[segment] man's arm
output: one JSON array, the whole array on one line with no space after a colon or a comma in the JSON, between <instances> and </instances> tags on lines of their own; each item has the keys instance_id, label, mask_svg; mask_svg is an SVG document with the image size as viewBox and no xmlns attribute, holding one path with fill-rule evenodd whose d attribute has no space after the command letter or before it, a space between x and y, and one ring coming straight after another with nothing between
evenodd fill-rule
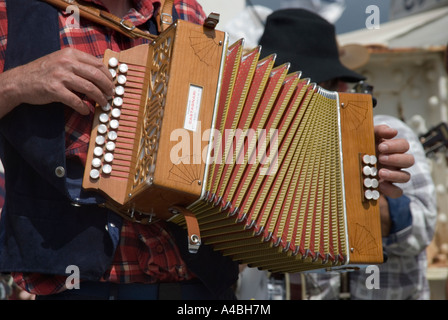
<instances>
[{"instance_id":1,"label":"man's arm","mask_svg":"<svg viewBox=\"0 0 448 320\"><path fill-rule=\"evenodd\" d=\"M67 48L48 55L22 66L12 69L0 74L0 118L22 103L28 103L40 105L56 102L60 102L72 108L83 115L89 114L89 110L77 93L83 94L88 98L101 105L106 105L113 93L114 87L111 75L100 59L78 50Z\"/></svg>"},{"instance_id":2,"label":"man's arm","mask_svg":"<svg viewBox=\"0 0 448 320\"><path fill-rule=\"evenodd\" d=\"M397 185L402 191L402 196L391 199L391 197L385 198L380 204L381 217L383 228L383 237L387 237L385 243L387 250L391 253L402 256L411 256L416 255L424 249L430 242L434 234L437 212L436 204L435 187L431 177L430 167L422 146L418 138L409 127L397 119L387 116L375 116L375 123L386 123L394 128L398 130L397 138L406 140L409 144L409 151L413 156L415 160L413 165L406 169L411 176L409 181Z\"/></svg>"}]
</instances>

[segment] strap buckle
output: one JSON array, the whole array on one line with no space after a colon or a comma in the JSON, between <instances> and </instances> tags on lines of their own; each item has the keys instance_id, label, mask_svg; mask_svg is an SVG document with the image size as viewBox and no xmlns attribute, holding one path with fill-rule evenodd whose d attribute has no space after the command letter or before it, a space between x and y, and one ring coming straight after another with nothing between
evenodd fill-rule
<instances>
[{"instance_id":1,"label":"strap buckle","mask_svg":"<svg viewBox=\"0 0 448 320\"><path fill-rule=\"evenodd\" d=\"M124 23L127 21L125 19L121 19L120 24L123 28L129 31L133 31L135 29L135 25L130 26Z\"/></svg>"},{"instance_id":2,"label":"strap buckle","mask_svg":"<svg viewBox=\"0 0 448 320\"><path fill-rule=\"evenodd\" d=\"M173 19L172 15L171 15L167 13L163 13L162 11L161 16L161 21L163 24L167 24L171 25L173 23Z\"/></svg>"}]
</instances>

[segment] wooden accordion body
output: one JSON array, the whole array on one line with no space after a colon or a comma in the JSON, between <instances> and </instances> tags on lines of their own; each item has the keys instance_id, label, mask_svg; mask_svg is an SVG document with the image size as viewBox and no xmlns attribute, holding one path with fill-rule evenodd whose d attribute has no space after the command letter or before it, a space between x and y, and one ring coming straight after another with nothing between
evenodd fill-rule
<instances>
[{"instance_id":1,"label":"wooden accordion body","mask_svg":"<svg viewBox=\"0 0 448 320\"><path fill-rule=\"evenodd\" d=\"M104 59L106 64L113 56L118 60L117 77L123 75L120 81L121 90L109 109L97 107L83 184L84 189L100 191L108 200L108 206L129 219L164 219L185 225L183 214L173 214L173 207L186 209L193 214L200 228L200 239L236 261L276 272L297 272L322 268L337 269L355 265L383 263L377 186L372 100L370 95L329 92L301 77L299 72L289 73L289 64L274 67L275 54L260 60L260 47L244 53L242 40L228 46L226 33L182 21L178 21L150 44L119 52L106 51ZM120 72L121 63L127 67Z\"/></svg>"}]
</instances>

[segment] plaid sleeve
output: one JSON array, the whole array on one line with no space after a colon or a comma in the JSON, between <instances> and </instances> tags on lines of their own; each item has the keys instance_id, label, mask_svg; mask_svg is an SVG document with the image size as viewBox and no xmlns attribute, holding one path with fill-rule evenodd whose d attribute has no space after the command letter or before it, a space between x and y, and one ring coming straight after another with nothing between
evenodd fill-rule
<instances>
[{"instance_id":1,"label":"plaid sleeve","mask_svg":"<svg viewBox=\"0 0 448 320\"><path fill-rule=\"evenodd\" d=\"M176 0L174 3L175 9L179 15L180 19L192 22L192 23L201 24L204 22L206 15L201 5L195 0Z\"/></svg>"}]
</instances>

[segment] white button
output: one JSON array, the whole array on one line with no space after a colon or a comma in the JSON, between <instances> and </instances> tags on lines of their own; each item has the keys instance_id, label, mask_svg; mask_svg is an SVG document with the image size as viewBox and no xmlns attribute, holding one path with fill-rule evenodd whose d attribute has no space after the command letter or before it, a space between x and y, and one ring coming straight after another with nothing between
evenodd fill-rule
<instances>
[{"instance_id":1,"label":"white button","mask_svg":"<svg viewBox=\"0 0 448 320\"><path fill-rule=\"evenodd\" d=\"M370 178L366 178L365 180L364 178L364 186L368 188L370 188L372 185L372 183Z\"/></svg>"},{"instance_id":2,"label":"white button","mask_svg":"<svg viewBox=\"0 0 448 320\"><path fill-rule=\"evenodd\" d=\"M110 128L115 129L117 129L119 126L119 121L115 119L113 119L112 121L111 119L109 126L110 124Z\"/></svg>"},{"instance_id":3,"label":"white button","mask_svg":"<svg viewBox=\"0 0 448 320\"><path fill-rule=\"evenodd\" d=\"M107 141L106 148L108 151L113 151L115 148L115 143L111 141L109 141L108 143Z\"/></svg>"},{"instance_id":4,"label":"white button","mask_svg":"<svg viewBox=\"0 0 448 320\"><path fill-rule=\"evenodd\" d=\"M99 117L100 122L105 123L107 123L109 120L109 116L105 113L101 113Z\"/></svg>"},{"instance_id":5,"label":"white button","mask_svg":"<svg viewBox=\"0 0 448 320\"><path fill-rule=\"evenodd\" d=\"M96 168L99 168L101 165L101 160L98 158L93 158L92 161L92 166Z\"/></svg>"},{"instance_id":6,"label":"white button","mask_svg":"<svg viewBox=\"0 0 448 320\"><path fill-rule=\"evenodd\" d=\"M110 131L108 134L108 135L109 140L113 140L112 141L117 139L117 133L114 131Z\"/></svg>"},{"instance_id":7,"label":"white button","mask_svg":"<svg viewBox=\"0 0 448 320\"><path fill-rule=\"evenodd\" d=\"M371 167L371 176L376 176L378 171L376 167Z\"/></svg>"},{"instance_id":8,"label":"white button","mask_svg":"<svg viewBox=\"0 0 448 320\"><path fill-rule=\"evenodd\" d=\"M370 155L366 155L368 154L364 155L362 159L363 159L363 163L366 164L370 164Z\"/></svg>"},{"instance_id":9,"label":"white button","mask_svg":"<svg viewBox=\"0 0 448 320\"><path fill-rule=\"evenodd\" d=\"M117 73L115 69L110 68L109 71L112 76L112 78L115 78Z\"/></svg>"},{"instance_id":10,"label":"white button","mask_svg":"<svg viewBox=\"0 0 448 320\"><path fill-rule=\"evenodd\" d=\"M107 162L112 162L114 157L113 158L113 154L111 153L106 153L104 157L104 160Z\"/></svg>"},{"instance_id":11,"label":"white button","mask_svg":"<svg viewBox=\"0 0 448 320\"><path fill-rule=\"evenodd\" d=\"M377 163L377 159L375 155L371 155L370 158L370 164L375 165Z\"/></svg>"},{"instance_id":12,"label":"white button","mask_svg":"<svg viewBox=\"0 0 448 320\"><path fill-rule=\"evenodd\" d=\"M105 134L107 131L107 126L103 124L100 124L98 127L98 133L103 134Z\"/></svg>"},{"instance_id":13,"label":"white button","mask_svg":"<svg viewBox=\"0 0 448 320\"><path fill-rule=\"evenodd\" d=\"M117 78L117 82L122 85L124 85L125 84L127 80L126 76L121 74L121 76L120 74Z\"/></svg>"},{"instance_id":14,"label":"white button","mask_svg":"<svg viewBox=\"0 0 448 320\"><path fill-rule=\"evenodd\" d=\"M93 179L98 179L100 175L99 170L95 169L92 169L90 172L90 177Z\"/></svg>"},{"instance_id":15,"label":"white button","mask_svg":"<svg viewBox=\"0 0 448 320\"><path fill-rule=\"evenodd\" d=\"M373 194L371 190L366 190L365 193L365 198L370 200L371 199L373 198Z\"/></svg>"},{"instance_id":16,"label":"white button","mask_svg":"<svg viewBox=\"0 0 448 320\"><path fill-rule=\"evenodd\" d=\"M120 117L121 113L121 110L117 108L113 108L115 109L112 109L112 113L111 113L113 117L117 118Z\"/></svg>"},{"instance_id":17,"label":"white button","mask_svg":"<svg viewBox=\"0 0 448 320\"><path fill-rule=\"evenodd\" d=\"M379 184L378 180L376 179L371 179L371 184L372 188L378 188Z\"/></svg>"},{"instance_id":18,"label":"white button","mask_svg":"<svg viewBox=\"0 0 448 320\"><path fill-rule=\"evenodd\" d=\"M103 145L105 143L105 139L104 136L100 135L96 137L95 140L96 144L99 145Z\"/></svg>"},{"instance_id":19,"label":"white button","mask_svg":"<svg viewBox=\"0 0 448 320\"><path fill-rule=\"evenodd\" d=\"M104 106L102 106L102 110L106 112L110 110L111 108L111 107L110 103L108 103Z\"/></svg>"},{"instance_id":20,"label":"white button","mask_svg":"<svg viewBox=\"0 0 448 320\"><path fill-rule=\"evenodd\" d=\"M116 96L117 95L122 96L124 93L124 87L122 86L117 86L115 89Z\"/></svg>"},{"instance_id":21,"label":"white button","mask_svg":"<svg viewBox=\"0 0 448 320\"><path fill-rule=\"evenodd\" d=\"M101 147L95 147L94 150L94 155L98 157L100 157L103 153L103 148Z\"/></svg>"},{"instance_id":22,"label":"white button","mask_svg":"<svg viewBox=\"0 0 448 320\"><path fill-rule=\"evenodd\" d=\"M123 99L120 97L115 97L113 100L113 104L118 107L121 107L123 103Z\"/></svg>"},{"instance_id":23,"label":"white button","mask_svg":"<svg viewBox=\"0 0 448 320\"><path fill-rule=\"evenodd\" d=\"M111 141L109 141L108 143L107 141L106 148L107 150L111 152L115 150L115 143Z\"/></svg>"},{"instance_id":24,"label":"white button","mask_svg":"<svg viewBox=\"0 0 448 320\"><path fill-rule=\"evenodd\" d=\"M111 165L107 164L105 164L102 169L102 172L106 174L110 174L112 170L112 169Z\"/></svg>"},{"instance_id":25,"label":"white button","mask_svg":"<svg viewBox=\"0 0 448 320\"><path fill-rule=\"evenodd\" d=\"M120 64L119 68L118 68L121 73L126 73L128 70L128 65L123 63L121 64Z\"/></svg>"},{"instance_id":26,"label":"white button","mask_svg":"<svg viewBox=\"0 0 448 320\"><path fill-rule=\"evenodd\" d=\"M108 64L109 62L109 66L113 68L117 67L119 62L118 62L117 58L113 57L111 59L110 57Z\"/></svg>"},{"instance_id":27,"label":"white button","mask_svg":"<svg viewBox=\"0 0 448 320\"><path fill-rule=\"evenodd\" d=\"M380 195L380 194L377 190L373 190L375 191L372 191L372 199L377 200L379 199Z\"/></svg>"},{"instance_id":28,"label":"white button","mask_svg":"<svg viewBox=\"0 0 448 320\"><path fill-rule=\"evenodd\" d=\"M367 166L364 166L363 169L363 174L367 176L371 175L371 167Z\"/></svg>"}]
</instances>

